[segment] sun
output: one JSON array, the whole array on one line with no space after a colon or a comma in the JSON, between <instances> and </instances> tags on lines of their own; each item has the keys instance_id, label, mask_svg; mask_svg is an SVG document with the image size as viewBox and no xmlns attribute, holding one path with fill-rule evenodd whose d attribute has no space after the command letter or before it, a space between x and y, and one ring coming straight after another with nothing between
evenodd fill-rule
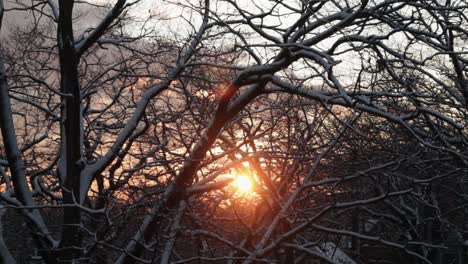
<instances>
[{"instance_id":1,"label":"sun","mask_svg":"<svg viewBox=\"0 0 468 264\"><path fill-rule=\"evenodd\" d=\"M239 175L237 176L236 176L233 182L234 185L239 192L243 193L247 193L252 191L253 189L253 184L252 180L249 176L245 175Z\"/></svg>"}]
</instances>

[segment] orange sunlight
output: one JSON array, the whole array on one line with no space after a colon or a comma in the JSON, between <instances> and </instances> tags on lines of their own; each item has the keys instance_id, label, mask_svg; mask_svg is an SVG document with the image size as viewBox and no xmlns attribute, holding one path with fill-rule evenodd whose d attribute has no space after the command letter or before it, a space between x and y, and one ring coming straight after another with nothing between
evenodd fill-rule
<instances>
[{"instance_id":1,"label":"orange sunlight","mask_svg":"<svg viewBox=\"0 0 468 264\"><path fill-rule=\"evenodd\" d=\"M253 183L251 177L250 177L246 175L237 175L234 180L233 183L233 184L239 193L243 193L246 194L252 191L253 189Z\"/></svg>"}]
</instances>

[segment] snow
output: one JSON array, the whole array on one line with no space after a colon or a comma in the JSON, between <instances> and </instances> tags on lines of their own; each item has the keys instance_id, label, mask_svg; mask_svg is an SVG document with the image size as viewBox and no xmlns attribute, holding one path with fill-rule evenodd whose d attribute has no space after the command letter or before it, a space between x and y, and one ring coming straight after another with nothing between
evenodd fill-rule
<instances>
[{"instance_id":1,"label":"snow","mask_svg":"<svg viewBox=\"0 0 468 264\"><path fill-rule=\"evenodd\" d=\"M316 247L316 250L338 263L343 264L358 264L353 260L344 252L333 243L332 242L328 242L320 245L320 247Z\"/></svg>"}]
</instances>

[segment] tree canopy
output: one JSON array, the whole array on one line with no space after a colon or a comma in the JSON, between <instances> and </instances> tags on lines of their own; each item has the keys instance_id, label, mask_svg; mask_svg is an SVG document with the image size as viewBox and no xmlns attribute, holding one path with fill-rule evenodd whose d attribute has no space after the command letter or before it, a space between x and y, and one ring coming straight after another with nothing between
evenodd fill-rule
<instances>
[{"instance_id":1,"label":"tree canopy","mask_svg":"<svg viewBox=\"0 0 468 264\"><path fill-rule=\"evenodd\" d=\"M359 0L334 1L326 0L212 0L148 1L144 0L84 1L64 0L0 1L0 260L7 263L462 263L468 261L468 177L468 118L468 3L464 0Z\"/></svg>"}]
</instances>

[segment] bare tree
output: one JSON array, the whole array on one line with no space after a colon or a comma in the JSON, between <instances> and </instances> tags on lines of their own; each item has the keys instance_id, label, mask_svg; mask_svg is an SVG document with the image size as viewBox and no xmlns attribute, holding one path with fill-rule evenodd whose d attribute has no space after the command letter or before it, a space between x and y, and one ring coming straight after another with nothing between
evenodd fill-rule
<instances>
[{"instance_id":1,"label":"bare tree","mask_svg":"<svg viewBox=\"0 0 468 264\"><path fill-rule=\"evenodd\" d=\"M305 263L312 258L328 263L410 262L443 263L466 261L466 136L467 60L466 1L237 1L233 0L160 2L119 0L108 3L58 0L1 2L2 31L0 65L0 120L3 143L0 147L1 205L22 215L21 222L27 223L39 261L47 263L171 263L208 262L251 263L256 262ZM6 244L0 243L1 257L11 263L16 256L5 232ZM248 193L243 193L236 185L241 177L247 177ZM15 24L8 16L27 16ZM2 220L7 223L11 216L7 213Z\"/></svg>"}]
</instances>

